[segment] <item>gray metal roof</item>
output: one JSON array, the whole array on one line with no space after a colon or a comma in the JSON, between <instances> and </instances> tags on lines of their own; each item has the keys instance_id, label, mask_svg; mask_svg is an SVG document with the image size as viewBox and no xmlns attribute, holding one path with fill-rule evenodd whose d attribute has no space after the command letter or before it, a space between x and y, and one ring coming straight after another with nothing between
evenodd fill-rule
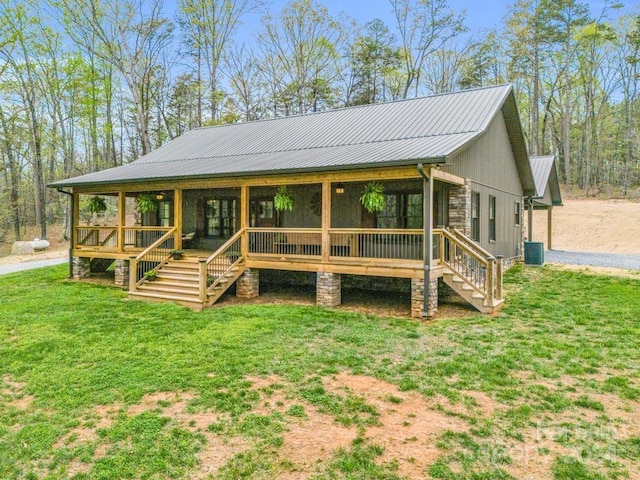
<instances>
[{"instance_id":1,"label":"gray metal roof","mask_svg":"<svg viewBox=\"0 0 640 480\"><path fill-rule=\"evenodd\" d=\"M419 161L427 163L444 162L447 156L465 146L476 137L484 133L507 99L514 97L510 84L381 104L368 105L246 123L194 129L160 147L130 164L53 183L51 186L75 186L108 183L124 183L175 178L255 175L268 173L313 171L409 164ZM522 150L524 143L522 139L516 139L514 150Z\"/></svg>"},{"instance_id":2,"label":"gray metal roof","mask_svg":"<svg viewBox=\"0 0 640 480\"><path fill-rule=\"evenodd\" d=\"M551 205L558 206L562 205L562 201L557 172L555 159L555 155L549 155L545 156L533 156L529 158L534 178L536 189L536 199L534 203L540 206L544 206Z\"/></svg>"}]
</instances>

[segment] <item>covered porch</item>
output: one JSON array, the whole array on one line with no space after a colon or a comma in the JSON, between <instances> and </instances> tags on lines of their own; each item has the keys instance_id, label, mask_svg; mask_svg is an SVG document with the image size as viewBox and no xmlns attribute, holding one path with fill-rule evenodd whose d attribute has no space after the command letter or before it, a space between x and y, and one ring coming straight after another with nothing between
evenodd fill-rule
<instances>
[{"instance_id":1,"label":"covered porch","mask_svg":"<svg viewBox=\"0 0 640 480\"><path fill-rule=\"evenodd\" d=\"M468 206L459 199L468 195L465 179L431 168L425 181L414 167L351 172L328 172L324 174L180 182L170 185L158 182L141 185L117 185L110 188L74 190L74 224L73 253L76 277L92 267L86 263L99 258L116 260L116 279L134 296L164 296L196 308L213 304L233 282L259 284L258 273L261 269L318 272L318 291L335 293L318 294L318 303L331 306L339 303L339 278L340 274L411 278L415 300L414 316L421 316L438 308L432 294L429 305L423 304L425 279L431 291L436 290L438 281L453 270L466 272L461 286L478 296L483 291L481 306L493 308L501 297L501 262L464 239L465 228L468 222ZM383 184L386 203L384 210L372 213L363 208L360 199L364 186L373 181ZM273 199L280 186L287 186L293 200L293 209L278 211ZM89 211L87 205L97 196L104 198L107 206L104 212ZM157 272L162 282L150 282L148 272ZM180 263L171 256L181 250L184 257ZM247 295L258 295L258 286L249 289ZM430 267L425 276L425 263Z\"/></svg>"}]
</instances>

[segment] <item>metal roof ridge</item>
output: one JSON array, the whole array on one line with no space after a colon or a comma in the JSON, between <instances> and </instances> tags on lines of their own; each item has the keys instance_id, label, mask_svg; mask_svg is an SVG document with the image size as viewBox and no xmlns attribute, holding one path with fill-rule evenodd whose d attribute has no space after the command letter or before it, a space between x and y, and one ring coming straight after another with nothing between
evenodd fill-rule
<instances>
[{"instance_id":1,"label":"metal roof ridge","mask_svg":"<svg viewBox=\"0 0 640 480\"><path fill-rule=\"evenodd\" d=\"M471 88L467 89L422 96L418 97L400 99L384 102L356 105L334 108L327 110L313 112L299 113L295 114L270 118L265 118L239 123L233 123L195 127L184 133L195 131L228 127L261 123L291 118L296 118L326 114L334 112L339 112L386 105L392 105L407 102L456 95L470 92L508 87L514 88L511 83L504 83L502 84Z\"/></svg>"},{"instance_id":2,"label":"metal roof ridge","mask_svg":"<svg viewBox=\"0 0 640 480\"><path fill-rule=\"evenodd\" d=\"M223 158L244 157L255 155L272 154L318 150L332 148L365 145L380 143L386 143L407 140L413 140L440 137L444 137L456 135L475 134L482 133L482 131L470 130L443 134L424 135L419 136L396 138L353 143L348 143L299 148L284 150L265 151L249 153L240 153L228 155L219 155L162 160L150 162L140 162L136 161L113 168L118 168L122 166L133 165L148 165L163 164L173 162L182 162L194 160Z\"/></svg>"}]
</instances>

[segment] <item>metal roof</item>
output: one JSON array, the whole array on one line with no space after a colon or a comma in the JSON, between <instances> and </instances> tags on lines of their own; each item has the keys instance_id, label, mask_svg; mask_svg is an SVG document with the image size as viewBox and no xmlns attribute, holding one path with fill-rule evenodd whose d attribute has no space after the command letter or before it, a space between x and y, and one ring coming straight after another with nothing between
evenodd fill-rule
<instances>
[{"instance_id":1,"label":"metal roof","mask_svg":"<svg viewBox=\"0 0 640 480\"><path fill-rule=\"evenodd\" d=\"M368 105L238 124L194 129L171 141L130 164L53 183L55 187L119 183L176 178L256 175L269 173L328 170L410 164L420 161L426 163L444 162L447 156L469 144L474 138L484 133L495 116L509 98L513 99L512 86L502 85L381 104ZM525 143L516 130L512 137L514 152L520 153ZM521 174L522 184L528 184L527 179Z\"/></svg>"},{"instance_id":2,"label":"metal roof","mask_svg":"<svg viewBox=\"0 0 640 480\"><path fill-rule=\"evenodd\" d=\"M533 156L529 158L534 178L537 198L534 203L540 206L552 205L557 206L562 205L562 201L555 159L555 155L548 155L546 156ZM550 195L545 199L547 193Z\"/></svg>"}]
</instances>

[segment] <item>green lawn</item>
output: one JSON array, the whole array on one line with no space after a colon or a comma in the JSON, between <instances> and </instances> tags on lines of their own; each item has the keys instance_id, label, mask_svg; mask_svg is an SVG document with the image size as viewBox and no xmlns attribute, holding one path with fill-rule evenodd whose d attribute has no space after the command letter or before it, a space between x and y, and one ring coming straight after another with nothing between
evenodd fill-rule
<instances>
[{"instance_id":1,"label":"green lawn","mask_svg":"<svg viewBox=\"0 0 640 480\"><path fill-rule=\"evenodd\" d=\"M507 303L499 316L439 320L425 324L305 306L260 305L213 308L197 313L175 305L127 301L121 289L66 280L67 269L63 266L0 277L0 479L84 478L109 479L132 478L376 479L413 478L473 479L530 478L572 479L638 478L640 454L640 281L549 269L515 267L506 274Z\"/></svg>"}]
</instances>

